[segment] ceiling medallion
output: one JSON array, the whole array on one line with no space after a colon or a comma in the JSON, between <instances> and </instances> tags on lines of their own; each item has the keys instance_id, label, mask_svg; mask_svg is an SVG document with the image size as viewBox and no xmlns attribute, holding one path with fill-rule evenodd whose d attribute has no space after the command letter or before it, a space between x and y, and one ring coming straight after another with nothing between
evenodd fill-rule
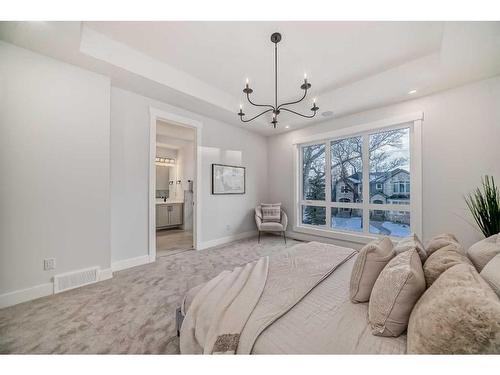
<instances>
[{"instance_id":1,"label":"ceiling medallion","mask_svg":"<svg viewBox=\"0 0 500 375\"><path fill-rule=\"evenodd\" d=\"M268 109L249 119L248 120L244 119L245 114L242 105L240 105L240 110L238 114L242 122L249 122L267 113L272 112L272 119L271 123L275 129L277 126L279 114L283 111L289 112L302 117L309 118L313 118L319 109L316 105L315 99L313 102L313 107L309 110L313 111L311 115L305 115L295 111L286 107L300 102L305 99L308 91L311 87L311 85L307 80L306 74L304 74L304 82L300 87L304 92L302 97L295 101L283 103L278 105L278 77L277 54L277 45L281 40L281 34L276 32L271 35L271 40L275 46L274 50L275 64L275 101L274 105L262 104L255 104L250 98L250 94L254 91L249 86L249 79L246 80L246 86L243 90L247 97L248 102L252 105L258 107L268 107Z\"/></svg>"}]
</instances>

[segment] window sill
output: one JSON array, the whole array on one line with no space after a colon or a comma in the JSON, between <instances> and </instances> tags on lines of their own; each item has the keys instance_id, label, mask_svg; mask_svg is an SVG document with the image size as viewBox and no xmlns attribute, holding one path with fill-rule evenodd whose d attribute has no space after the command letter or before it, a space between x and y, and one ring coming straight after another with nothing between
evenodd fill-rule
<instances>
[{"instance_id":1,"label":"window sill","mask_svg":"<svg viewBox=\"0 0 500 375\"><path fill-rule=\"evenodd\" d=\"M294 226L293 229L296 232L306 234L349 242L363 245L368 243L376 239L383 237L382 235L361 233L358 234L340 231L330 230L319 227L311 226L303 224L299 226ZM390 237L394 242L398 242L403 238L399 237Z\"/></svg>"}]
</instances>

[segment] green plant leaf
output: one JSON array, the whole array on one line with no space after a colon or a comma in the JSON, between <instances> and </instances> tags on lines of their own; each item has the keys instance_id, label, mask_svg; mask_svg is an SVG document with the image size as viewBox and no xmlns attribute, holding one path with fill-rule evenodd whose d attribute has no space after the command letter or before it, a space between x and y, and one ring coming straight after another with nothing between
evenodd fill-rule
<instances>
[{"instance_id":1,"label":"green plant leaf","mask_svg":"<svg viewBox=\"0 0 500 375\"><path fill-rule=\"evenodd\" d=\"M465 197L465 201L473 217L483 234L487 237L491 236L500 232L500 190L496 185L493 177L486 175L482 180L482 184L481 188L477 188Z\"/></svg>"}]
</instances>

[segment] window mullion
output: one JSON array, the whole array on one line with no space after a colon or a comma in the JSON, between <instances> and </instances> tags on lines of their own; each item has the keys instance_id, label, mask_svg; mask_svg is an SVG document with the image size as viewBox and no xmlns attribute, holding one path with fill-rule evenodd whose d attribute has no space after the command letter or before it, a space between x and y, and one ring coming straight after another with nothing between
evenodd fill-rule
<instances>
[{"instance_id":1,"label":"window mullion","mask_svg":"<svg viewBox=\"0 0 500 375\"><path fill-rule=\"evenodd\" d=\"M328 207L328 205L331 201L331 143L328 141L325 146L325 188L326 190L325 195L325 199L327 204L326 211L326 227L331 228L331 211Z\"/></svg>"},{"instance_id":2,"label":"window mullion","mask_svg":"<svg viewBox=\"0 0 500 375\"><path fill-rule=\"evenodd\" d=\"M362 134L362 167L363 183L362 181L363 191L362 195L363 197L363 233L369 233L369 211L368 207L370 195L369 188L370 184L369 175L369 134Z\"/></svg>"}]
</instances>

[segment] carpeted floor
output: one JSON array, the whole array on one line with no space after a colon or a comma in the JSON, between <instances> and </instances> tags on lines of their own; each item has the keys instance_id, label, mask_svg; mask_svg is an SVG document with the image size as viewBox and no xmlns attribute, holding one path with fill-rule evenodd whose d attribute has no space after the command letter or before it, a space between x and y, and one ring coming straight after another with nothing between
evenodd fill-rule
<instances>
[{"instance_id":1,"label":"carpeted floor","mask_svg":"<svg viewBox=\"0 0 500 375\"><path fill-rule=\"evenodd\" d=\"M256 259L282 250L285 246L281 237L263 234L260 244L253 238L202 251L189 251L159 258L156 262L115 273L112 279L70 291L21 304L0 310L0 353L135 353L176 354L179 350L175 327L175 310L189 289L212 278L225 269L230 269ZM287 247L295 245L297 241L289 239Z\"/></svg>"}]
</instances>

